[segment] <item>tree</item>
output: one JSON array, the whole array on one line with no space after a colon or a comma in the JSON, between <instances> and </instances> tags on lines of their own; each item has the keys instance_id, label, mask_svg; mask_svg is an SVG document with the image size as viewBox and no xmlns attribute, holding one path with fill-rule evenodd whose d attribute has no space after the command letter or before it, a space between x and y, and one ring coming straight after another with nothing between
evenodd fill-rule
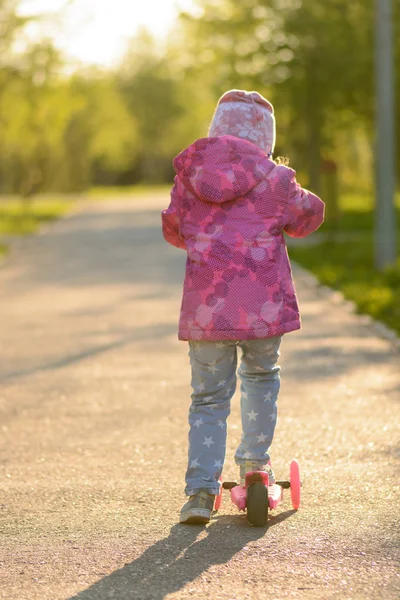
<instances>
[{"instance_id":1,"label":"tree","mask_svg":"<svg viewBox=\"0 0 400 600\"><path fill-rule=\"evenodd\" d=\"M146 181L162 181L170 170L170 159L166 157L173 147L174 133L175 128L182 114L182 108L180 103L178 87L170 71L167 61L158 55L154 40L146 30L142 30L132 41L129 49L121 64L117 78L128 109L137 126L137 134L136 153L140 178Z\"/></svg>"},{"instance_id":2,"label":"tree","mask_svg":"<svg viewBox=\"0 0 400 600\"><path fill-rule=\"evenodd\" d=\"M115 180L120 172L130 163L135 137L135 126L113 77L94 71L67 76L63 57L51 41L43 39L31 44L24 35L23 26L26 21L16 15L17 3L9 1L0 3L1 28L5 33L0 46L0 58L4 66L0 74L0 191L20 194L27 198L42 190L74 191L85 189L93 178L99 177L108 182ZM15 50L17 41L19 50Z\"/></svg>"},{"instance_id":3,"label":"tree","mask_svg":"<svg viewBox=\"0 0 400 600\"><path fill-rule=\"evenodd\" d=\"M360 0L350 3L345 0L331 0L321 3L310 0L245 0L239 3L234 0L202 0L203 13L199 16L187 14L182 15L182 24L186 33L188 73L192 70L199 76L211 71L214 75L213 81L216 95L230 87L254 87L270 96L276 105L278 133L285 132L285 153L294 154L301 168L308 168L309 182L315 191L319 189L321 155L327 150L335 149L338 131L347 131L355 126L371 127L373 119L372 62L372 0Z\"/></svg>"}]
</instances>

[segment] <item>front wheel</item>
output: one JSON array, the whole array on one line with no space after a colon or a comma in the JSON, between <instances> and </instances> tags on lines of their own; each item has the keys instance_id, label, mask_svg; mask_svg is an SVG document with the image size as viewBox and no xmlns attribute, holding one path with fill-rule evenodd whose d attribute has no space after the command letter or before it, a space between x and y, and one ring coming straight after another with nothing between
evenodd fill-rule
<instances>
[{"instance_id":1,"label":"front wheel","mask_svg":"<svg viewBox=\"0 0 400 600\"><path fill-rule=\"evenodd\" d=\"M246 504L247 506L247 519L250 524L257 527L261 527L266 525L268 517L268 488L261 482L255 482L248 487L247 492Z\"/></svg>"}]
</instances>

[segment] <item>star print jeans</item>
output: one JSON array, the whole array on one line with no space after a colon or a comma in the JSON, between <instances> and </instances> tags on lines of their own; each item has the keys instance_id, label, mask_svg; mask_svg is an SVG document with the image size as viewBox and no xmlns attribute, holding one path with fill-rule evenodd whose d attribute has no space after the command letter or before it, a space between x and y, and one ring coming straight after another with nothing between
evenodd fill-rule
<instances>
[{"instance_id":1,"label":"star print jeans","mask_svg":"<svg viewBox=\"0 0 400 600\"><path fill-rule=\"evenodd\" d=\"M242 466L249 460L256 463L259 468L269 461L268 452L273 438L277 416L277 408L276 404L280 386L280 368L277 363L280 353L281 336L266 339L216 342L189 341L189 354L192 372L192 402L189 412L189 451L185 493L189 496L203 489L211 494L218 494L220 486L219 480L225 459L226 446L227 418L230 412L230 403L236 389L236 375L238 347L242 350L241 362L238 372L241 383L241 405L242 433L241 442L235 454L235 463Z\"/></svg>"}]
</instances>

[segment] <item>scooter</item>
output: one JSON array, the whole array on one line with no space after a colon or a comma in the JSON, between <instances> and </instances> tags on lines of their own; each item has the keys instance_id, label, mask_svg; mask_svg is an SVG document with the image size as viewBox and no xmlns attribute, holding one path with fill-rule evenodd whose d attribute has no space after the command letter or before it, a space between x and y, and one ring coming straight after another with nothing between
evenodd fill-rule
<instances>
[{"instance_id":1,"label":"scooter","mask_svg":"<svg viewBox=\"0 0 400 600\"><path fill-rule=\"evenodd\" d=\"M297 460L292 460L290 464L290 479L281 481L270 484L268 473L261 471L247 472L244 486L240 485L236 482L231 482L227 481L223 482L219 493L216 497L214 508L215 512L220 509L222 501L222 489L230 490L231 500L237 507L241 511L247 511L247 519L250 524L257 527L261 527L266 525L268 520L268 510L276 509L283 499L283 489L290 489L291 499L293 509L297 510L300 505L301 488L300 471Z\"/></svg>"}]
</instances>

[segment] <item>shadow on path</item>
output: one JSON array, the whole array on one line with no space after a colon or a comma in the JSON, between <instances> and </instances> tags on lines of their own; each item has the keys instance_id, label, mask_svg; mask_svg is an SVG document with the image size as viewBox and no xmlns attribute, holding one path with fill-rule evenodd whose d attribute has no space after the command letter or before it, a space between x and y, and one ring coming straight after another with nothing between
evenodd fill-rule
<instances>
[{"instance_id":1,"label":"shadow on path","mask_svg":"<svg viewBox=\"0 0 400 600\"><path fill-rule=\"evenodd\" d=\"M162 600L168 595L179 590L196 579L214 565L221 565L226 563L249 543L257 540L267 534L266 528L254 528L249 526L244 515L217 515L208 527L174 525L171 529L169 535L149 548L137 559L69 599L70 600L103 600L107 598L118 598L126 600ZM295 510L288 510L269 519L269 528L294 515ZM206 533L206 537L196 540L202 533Z\"/></svg>"},{"instance_id":2,"label":"shadow on path","mask_svg":"<svg viewBox=\"0 0 400 600\"><path fill-rule=\"evenodd\" d=\"M59 369L82 361L89 358L103 354L111 350L124 347L132 343L143 342L148 342L154 339L160 340L160 338L176 334L176 325L173 323L161 323L135 329L134 331L125 336L108 343L88 348L75 354L64 356L49 363L36 366L27 369L23 369L2 373L0 371L0 385L18 379L43 372Z\"/></svg>"},{"instance_id":3,"label":"shadow on path","mask_svg":"<svg viewBox=\"0 0 400 600\"><path fill-rule=\"evenodd\" d=\"M121 211L101 213L90 212L77 215L53 230L47 231L46 235L33 237L21 257L19 268L11 277L14 293L59 286L75 289L93 287L99 289L104 285L139 284L152 284L156 282L164 288L164 295L170 288L182 283L186 256L184 252L178 252L167 244L162 235L160 210L148 210L129 213ZM29 254L30 260L24 259Z\"/></svg>"}]
</instances>

